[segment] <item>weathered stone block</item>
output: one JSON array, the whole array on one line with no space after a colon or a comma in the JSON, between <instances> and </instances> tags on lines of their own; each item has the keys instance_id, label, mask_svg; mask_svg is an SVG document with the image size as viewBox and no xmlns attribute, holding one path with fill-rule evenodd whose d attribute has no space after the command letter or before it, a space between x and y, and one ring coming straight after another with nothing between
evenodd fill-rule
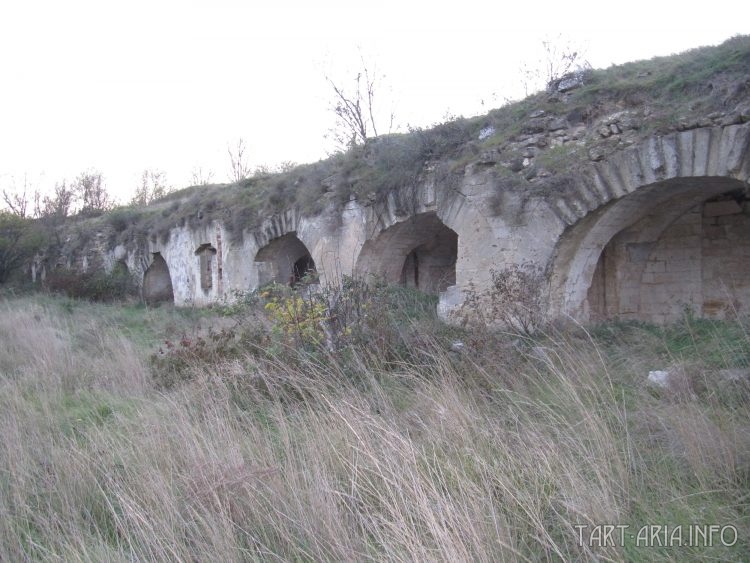
<instances>
[{"instance_id":1,"label":"weathered stone block","mask_svg":"<svg viewBox=\"0 0 750 563\"><path fill-rule=\"evenodd\" d=\"M694 156L693 152L694 140L694 130L688 130L680 133L677 137L677 142L680 166L679 173L680 176L689 176L693 175L693 168Z\"/></svg>"},{"instance_id":2,"label":"weathered stone block","mask_svg":"<svg viewBox=\"0 0 750 563\"><path fill-rule=\"evenodd\" d=\"M726 226L710 225L704 225L703 230L706 239L726 239L727 237Z\"/></svg>"},{"instance_id":3,"label":"weathered stone block","mask_svg":"<svg viewBox=\"0 0 750 563\"><path fill-rule=\"evenodd\" d=\"M644 262L649 258L657 243L653 242L645 242L643 243L628 243L626 247L629 262L639 263Z\"/></svg>"},{"instance_id":4,"label":"weathered stone block","mask_svg":"<svg viewBox=\"0 0 750 563\"><path fill-rule=\"evenodd\" d=\"M549 131L557 131L567 129L569 125L565 118L557 118L550 121L548 125Z\"/></svg>"},{"instance_id":5,"label":"weathered stone block","mask_svg":"<svg viewBox=\"0 0 750 563\"><path fill-rule=\"evenodd\" d=\"M692 175L697 176L703 176L707 175L711 141L711 130L707 128L704 128L695 130L694 145L694 162Z\"/></svg>"},{"instance_id":6,"label":"weathered stone block","mask_svg":"<svg viewBox=\"0 0 750 563\"><path fill-rule=\"evenodd\" d=\"M663 159L665 170L664 178L674 178L678 173L680 169L679 154L679 150L677 144L676 136L673 134L662 138L661 143L662 147Z\"/></svg>"},{"instance_id":7,"label":"weathered stone block","mask_svg":"<svg viewBox=\"0 0 750 563\"><path fill-rule=\"evenodd\" d=\"M712 202L708 202L704 205L703 212L704 217L715 217L742 213L742 208L734 199L728 200Z\"/></svg>"},{"instance_id":8,"label":"weathered stone block","mask_svg":"<svg viewBox=\"0 0 750 563\"><path fill-rule=\"evenodd\" d=\"M653 283L660 284L674 284L683 281L684 277L680 272L667 271L662 273L653 273Z\"/></svg>"},{"instance_id":9,"label":"weathered stone block","mask_svg":"<svg viewBox=\"0 0 750 563\"><path fill-rule=\"evenodd\" d=\"M645 264L644 272L666 272L666 261L650 261Z\"/></svg>"},{"instance_id":10,"label":"weathered stone block","mask_svg":"<svg viewBox=\"0 0 750 563\"><path fill-rule=\"evenodd\" d=\"M665 263L668 272L673 273L685 273L698 270L700 267L700 262L697 260L673 260L668 263Z\"/></svg>"}]
</instances>

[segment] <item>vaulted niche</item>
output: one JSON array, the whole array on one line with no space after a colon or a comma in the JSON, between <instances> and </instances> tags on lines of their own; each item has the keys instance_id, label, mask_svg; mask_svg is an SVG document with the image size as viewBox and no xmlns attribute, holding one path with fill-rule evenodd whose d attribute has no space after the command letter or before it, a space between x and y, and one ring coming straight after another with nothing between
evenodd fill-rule
<instances>
[{"instance_id":1,"label":"vaulted niche","mask_svg":"<svg viewBox=\"0 0 750 563\"><path fill-rule=\"evenodd\" d=\"M379 277L390 283L399 283L408 287L414 287L426 293L436 294L455 284L458 241L458 235L441 221L435 212L429 212L416 215L381 232L376 238L365 243L357 261L357 272L361 275Z\"/></svg>"},{"instance_id":2,"label":"vaulted niche","mask_svg":"<svg viewBox=\"0 0 750 563\"><path fill-rule=\"evenodd\" d=\"M589 321L600 321L613 318L643 320L660 323L678 320L685 312L704 318L724 318L737 314L747 314L750 303L750 204L748 190L740 182L723 178L688 178L661 187L660 193L668 196L671 188L679 188L673 197L662 197L655 191L650 202L632 206L630 217L623 216L624 227L607 241L598 257L584 303Z\"/></svg>"},{"instance_id":3,"label":"vaulted niche","mask_svg":"<svg viewBox=\"0 0 750 563\"><path fill-rule=\"evenodd\" d=\"M164 302L174 302L174 298L173 289L168 265L159 252L153 254L153 261L144 274L143 287L143 296L144 300L147 304L152 305Z\"/></svg>"},{"instance_id":4,"label":"vaulted niche","mask_svg":"<svg viewBox=\"0 0 750 563\"><path fill-rule=\"evenodd\" d=\"M118 277L126 277L130 275L129 268L124 260L117 260L113 266L112 275Z\"/></svg>"},{"instance_id":5,"label":"vaulted niche","mask_svg":"<svg viewBox=\"0 0 750 563\"><path fill-rule=\"evenodd\" d=\"M200 278L200 283L201 289L205 292L209 291L213 285L213 272L216 252L216 249L209 243L205 243L198 247L195 253L199 258Z\"/></svg>"},{"instance_id":6,"label":"vaulted niche","mask_svg":"<svg viewBox=\"0 0 750 563\"><path fill-rule=\"evenodd\" d=\"M295 233L289 233L272 240L265 246L260 249L256 255L255 260L258 271L259 285L263 285L271 282L294 285L307 275L316 274L316 266L308 249L297 237Z\"/></svg>"}]
</instances>

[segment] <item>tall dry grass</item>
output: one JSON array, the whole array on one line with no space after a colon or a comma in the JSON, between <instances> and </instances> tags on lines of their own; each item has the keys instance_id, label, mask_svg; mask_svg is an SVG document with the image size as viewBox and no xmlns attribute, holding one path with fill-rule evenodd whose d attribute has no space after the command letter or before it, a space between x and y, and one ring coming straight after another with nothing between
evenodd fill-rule
<instances>
[{"instance_id":1,"label":"tall dry grass","mask_svg":"<svg viewBox=\"0 0 750 563\"><path fill-rule=\"evenodd\" d=\"M127 337L111 307L77 305L71 314L56 302L25 299L0 303L0 560L87 561L404 560L496 561L583 560L747 560L749 556L747 511L750 440L746 382L719 383L715 366L689 354L689 346L677 355L663 336L644 329L616 329L591 337L579 331L530 338L477 336L470 353L450 353L440 339L425 335L423 349L408 362L385 362L362 346L343 359L324 355L289 358L254 353L222 363L200 366L195 379L165 393L152 386L146 359L151 350ZM741 540L734 547L658 548L580 545L576 525L629 524L734 524ZM655 390L644 385L644 367L657 368L659 361L681 366L684 377L673 389ZM746 334L733 331L732 354L750 352ZM710 336L693 337L695 350Z\"/></svg>"}]
</instances>

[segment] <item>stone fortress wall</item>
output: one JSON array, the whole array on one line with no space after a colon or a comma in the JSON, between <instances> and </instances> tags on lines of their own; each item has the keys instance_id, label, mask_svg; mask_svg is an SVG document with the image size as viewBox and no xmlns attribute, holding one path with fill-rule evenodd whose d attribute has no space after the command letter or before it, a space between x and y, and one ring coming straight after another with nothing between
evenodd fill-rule
<instances>
[{"instance_id":1,"label":"stone fortress wall","mask_svg":"<svg viewBox=\"0 0 750 563\"><path fill-rule=\"evenodd\" d=\"M292 209L269 219L235 243L219 221L198 228L174 227L165 241L153 236L138 248L110 247L101 240L92 247L107 270L121 264L140 280L146 302L172 301L178 306L201 306L232 298L236 291L253 290L268 282L293 283L314 269L323 285L344 275L366 278L373 276L439 295L438 311L443 319L456 322L464 313L468 294L491 300L494 274L523 265L542 277L537 290L547 318L570 317L584 322L615 318L668 322L688 311L697 316L720 318L734 313L747 314L750 303L750 123L700 127L643 139L605 156L597 153L573 173L543 190L531 190L501 183L494 168L480 159L467 167L459 186L445 187L429 169L417 184L391 194L383 203L364 205L353 199L341 210L331 209L311 218ZM45 266L38 262L33 269L34 278L40 278Z\"/></svg>"}]
</instances>

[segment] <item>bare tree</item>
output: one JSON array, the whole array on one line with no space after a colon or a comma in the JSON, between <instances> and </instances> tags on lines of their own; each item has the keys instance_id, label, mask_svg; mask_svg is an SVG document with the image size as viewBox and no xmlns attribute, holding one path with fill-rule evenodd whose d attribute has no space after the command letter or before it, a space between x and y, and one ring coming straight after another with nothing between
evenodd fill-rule
<instances>
[{"instance_id":1,"label":"bare tree","mask_svg":"<svg viewBox=\"0 0 750 563\"><path fill-rule=\"evenodd\" d=\"M230 160L230 182L239 182L247 178L251 175L251 169L246 152L247 149L243 138L239 138L237 142L236 149L229 145L228 152Z\"/></svg>"},{"instance_id":2,"label":"bare tree","mask_svg":"<svg viewBox=\"0 0 750 563\"><path fill-rule=\"evenodd\" d=\"M331 131L331 136L338 145L343 148L364 144L369 137L378 135L382 132L388 133L392 131L395 117L392 107L385 119L387 129L379 128L380 122L378 118L380 114L379 110L376 106L376 95L379 79L383 79L384 75L379 75L373 66L371 71L363 57L360 57L362 67L358 72L350 88L346 88L342 84L338 84L329 76L324 77L335 93L330 108L336 117L336 125Z\"/></svg>"},{"instance_id":3,"label":"bare tree","mask_svg":"<svg viewBox=\"0 0 750 563\"><path fill-rule=\"evenodd\" d=\"M211 183L215 173L211 170L205 170L199 166L193 169L191 176L191 181L192 185L207 185Z\"/></svg>"},{"instance_id":4,"label":"bare tree","mask_svg":"<svg viewBox=\"0 0 750 563\"><path fill-rule=\"evenodd\" d=\"M101 172L95 171L90 171L80 174L71 187L71 188L81 203L80 213L86 213L106 211L112 207L114 202L108 192Z\"/></svg>"},{"instance_id":5,"label":"bare tree","mask_svg":"<svg viewBox=\"0 0 750 563\"><path fill-rule=\"evenodd\" d=\"M52 193L45 194L32 184L28 176L24 174L24 184L19 190L14 184L12 188L6 188L2 190L2 198L8 213L22 219L31 218L63 218L69 216L73 211L79 198L74 186L69 186L65 180L56 183Z\"/></svg>"},{"instance_id":6,"label":"bare tree","mask_svg":"<svg viewBox=\"0 0 750 563\"><path fill-rule=\"evenodd\" d=\"M63 218L68 216L72 211L76 199L76 195L72 187L67 186L66 180L64 180L55 184L54 190L52 196L44 196L39 207L39 216L43 218Z\"/></svg>"},{"instance_id":7,"label":"bare tree","mask_svg":"<svg viewBox=\"0 0 750 563\"><path fill-rule=\"evenodd\" d=\"M526 96L540 90L569 73L590 68L585 56L585 50L580 46L576 46L571 40L564 38L561 34L556 37L542 40L542 56L534 61L527 61L521 64L520 71Z\"/></svg>"},{"instance_id":8,"label":"bare tree","mask_svg":"<svg viewBox=\"0 0 750 563\"><path fill-rule=\"evenodd\" d=\"M140 184L137 186L130 203L134 205L144 206L155 200L165 196L171 191L166 182L166 175L163 171L146 169L142 172Z\"/></svg>"},{"instance_id":9,"label":"bare tree","mask_svg":"<svg viewBox=\"0 0 750 563\"><path fill-rule=\"evenodd\" d=\"M10 192L3 188L2 195L3 199L7 207L11 213L21 218L25 218L27 216L27 212L29 201L27 192L24 185L24 190L20 192Z\"/></svg>"},{"instance_id":10,"label":"bare tree","mask_svg":"<svg viewBox=\"0 0 750 563\"><path fill-rule=\"evenodd\" d=\"M33 186L28 174L24 174L23 183L22 187L18 188L14 179L12 179L13 188L9 189L2 189L2 197L8 210L13 214L24 219L36 213L33 207L34 201L38 201L40 196L37 188Z\"/></svg>"}]
</instances>

